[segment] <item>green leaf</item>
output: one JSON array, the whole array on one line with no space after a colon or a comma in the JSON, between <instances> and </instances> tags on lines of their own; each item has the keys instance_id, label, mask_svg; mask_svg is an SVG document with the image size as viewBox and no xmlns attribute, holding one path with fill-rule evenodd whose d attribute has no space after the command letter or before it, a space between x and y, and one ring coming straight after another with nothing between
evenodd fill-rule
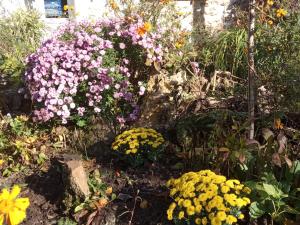
<instances>
[{"instance_id":1,"label":"green leaf","mask_svg":"<svg viewBox=\"0 0 300 225\"><path fill-rule=\"evenodd\" d=\"M251 218L256 219L260 217L266 213L263 209L263 206L261 205L257 202L252 202L250 206L250 214Z\"/></svg>"},{"instance_id":2,"label":"green leaf","mask_svg":"<svg viewBox=\"0 0 300 225\"><path fill-rule=\"evenodd\" d=\"M274 133L269 129L267 128L263 128L262 130L262 134L265 140L268 141L269 139L274 137Z\"/></svg>"},{"instance_id":3,"label":"green leaf","mask_svg":"<svg viewBox=\"0 0 300 225\"><path fill-rule=\"evenodd\" d=\"M294 175L300 174L300 161L299 160L295 160L297 161L294 161L292 166L290 170L292 172L290 173L296 174Z\"/></svg>"},{"instance_id":4,"label":"green leaf","mask_svg":"<svg viewBox=\"0 0 300 225\"><path fill-rule=\"evenodd\" d=\"M278 199L282 197L285 197L284 193L278 188L275 186L270 184L264 183L263 184L263 188L266 193L270 196L274 198Z\"/></svg>"},{"instance_id":5,"label":"green leaf","mask_svg":"<svg viewBox=\"0 0 300 225\"><path fill-rule=\"evenodd\" d=\"M87 122L86 124L86 120L78 120L76 124L77 126L82 127L86 126Z\"/></svg>"},{"instance_id":6,"label":"green leaf","mask_svg":"<svg viewBox=\"0 0 300 225\"><path fill-rule=\"evenodd\" d=\"M74 212L75 213L76 213L84 209L85 205L85 203L83 203L79 204L79 205L75 207Z\"/></svg>"},{"instance_id":7,"label":"green leaf","mask_svg":"<svg viewBox=\"0 0 300 225\"><path fill-rule=\"evenodd\" d=\"M112 193L111 198L112 201L116 199L117 197L115 193Z\"/></svg>"},{"instance_id":8,"label":"green leaf","mask_svg":"<svg viewBox=\"0 0 300 225\"><path fill-rule=\"evenodd\" d=\"M300 212L288 205L285 205L284 207L284 211L288 212L286 213L296 214L296 215L300 214Z\"/></svg>"}]
</instances>

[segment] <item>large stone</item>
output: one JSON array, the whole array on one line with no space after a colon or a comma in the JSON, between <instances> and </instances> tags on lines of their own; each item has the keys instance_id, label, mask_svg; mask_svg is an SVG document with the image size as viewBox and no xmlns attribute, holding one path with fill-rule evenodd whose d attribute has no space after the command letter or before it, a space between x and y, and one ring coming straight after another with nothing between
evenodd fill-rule
<instances>
[{"instance_id":1,"label":"large stone","mask_svg":"<svg viewBox=\"0 0 300 225\"><path fill-rule=\"evenodd\" d=\"M76 155L63 155L59 160L60 163L62 163L64 169L63 174L64 179L66 186L66 192L72 192L69 194L74 194L78 197L82 199L84 199L90 195L88 184L87 176L82 163L80 156Z\"/></svg>"}]
</instances>

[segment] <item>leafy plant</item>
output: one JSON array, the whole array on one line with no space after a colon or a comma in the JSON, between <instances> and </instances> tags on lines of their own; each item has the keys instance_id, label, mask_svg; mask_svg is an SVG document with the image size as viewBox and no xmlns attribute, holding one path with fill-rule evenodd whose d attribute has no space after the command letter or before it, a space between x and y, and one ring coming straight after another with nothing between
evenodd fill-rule
<instances>
[{"instance_id":1,"label":"leafy plant","mask_svg":"<svg viewBox=\"0 0 300 225\"><path fill-rule=\"evenodd\" d=\"M33 113L33 121L46 122L59 118L63 124L71 121L81 126L85 126L83 121L94 115L98 115L109 123L114 131L129 122L136 121L138 114L138 101L145 92L143 81L148 79L149 72L154 63L161 64L163 57L163 50L161 45L157 42L158 36L152 29L152 25L136 16L131 22L124 18L113 18L109 20L100 20L95 23L89 22L75 22L67 24L56 32L55 37L47 39L36 52L28 57L27 70L25 76L25 82L28 93L32 98L35 109ZM44 57L44 61L39 61L40 57Z\"/></svg>"},{"instance_id":2,"label":"leafy plant","mask_svg":"<svg viewBox=\"0 0 300 225\"><path fill-rule=\"evenodd\" d=\"M167 183L167 185L170 189L170 196L174 199L167 210L168 220L175 220L182 222L182 224L199 224L224 225L235 224L239 219L243 219L244 215L241 210L244 207L250 204L250 199L246 197L251 191L249 188L241 184L239 180L227 180L225 176L218 175L209 170L202 170L198 172L187 172L177 179L170 179Z\"/></svg>"},{"instance_id":3,"label":"leafy plant","mask_svg":"<svg viewBox=\"0 0 300 225\"><path fill-rule=\"evenodd\" d=\"M143 165L146 161L155 162L160 158L164 143L164 139L162 135L153 129L147 128L134 128L123 132L117 136L113 144L112 145L112 149L118 152L125 160L129 161L130 164L135 167Z\"/></svg>"},{"instance_id":4,"label":"leafy plant","mask_svg":"<svg viewBox=\"0 0 300 225\"><path fill-rule=\"evenodd\" d=\"M44 26L43 22L40 20L40 16L37 11L33 10L21 10L16 11L8 16L1 17L0 22L0 58L2 59L0 63L0 71L1 73L7 81L12 81L17 83L21 83L21 76L25 71L25 60L28 55L34 52L39 45L43 34Z\"/></svg>"},{"instance_id":5,"label":"leafy plant","mask_svg":"<svg viewBox=\"0 0 300 225\"><path fill-rule=\"evenodd\" d=\"M66 217L67 218L60 218L58 221L58 225L77 225L77 223L72 220L71 219Z\"/></svg>"},{"instance_id":6,"label":"leafy plant","mask_svg":"<svg viewBox=\"0 0 300 225\"><path fill-rule=\"evenodd\" d=\"M252 190L252 194L251 198L253 201L250 206L250 216L254 219L258 218L266 214L270 215L274 221L282 223L285 218L291 218L296 219L295 215L300 215L300 206L299 202L300 198L299 192L300 190L297 186L297 179L299 179L300 171L300 162L296 160L291 168L287 168L285 173L283 177L279 180L275 177L273 173L264 173L259 181L250 181L246 183Z\"/></svg>"},{"instance_id":7,"label":"leafy plant","mask_svg":"<svg viewBox=\"0 0 300 225\"><path fill-rule=\"evenodd\" d=\"M88 220L92 219L96 212L97 214L98 210L100 210L107 206L108 203L112 201L116 198L116 196L113 192L113 188L102 181L101 176L101 175L98 169L95 169L89 176L88 183L91 193L92 194L88 197L82 202L74 207L74 213L76 213L82 210L86 210L85 214L91 212L90 216L89 216Z\"/></svg>"}]
</instances>

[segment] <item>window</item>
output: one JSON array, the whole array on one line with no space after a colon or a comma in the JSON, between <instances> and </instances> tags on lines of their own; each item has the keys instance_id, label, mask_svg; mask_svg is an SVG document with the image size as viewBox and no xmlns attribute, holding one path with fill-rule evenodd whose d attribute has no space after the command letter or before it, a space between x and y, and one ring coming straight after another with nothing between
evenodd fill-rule
<instances>
[{"instance_id":1,"label":"window","mask_svg":"<svg viewBox=\"0 0 300 225\"><path fill-rule=\"evenodd\" d=\"M64 13L63 8L64 5L67 5L67 0L44 0L45 10L45 14L47 18L51 18L64 17L66 16L66 13Z\"/></svg>"}]
</instances>

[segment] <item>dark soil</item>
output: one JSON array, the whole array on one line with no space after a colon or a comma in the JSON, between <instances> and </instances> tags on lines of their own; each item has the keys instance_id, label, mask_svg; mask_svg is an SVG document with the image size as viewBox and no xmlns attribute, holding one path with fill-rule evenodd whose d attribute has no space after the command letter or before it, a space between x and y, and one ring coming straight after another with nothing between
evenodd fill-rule
<instances>
[{"instance_id":1,"label":"dark soil","mask_svg":"<svg viewBox=\"0 0 300 225\"><path fill-rule=\"evenodd\" d=\"M100 143L92 147L89 151L89 160L84 161L85 170L90 172L96 169L100 171L102 180L109 185L113 187L113 192L118 196L125 196L116 199L106 207L112 208L115 213L117 220L116 224L121 225L129 224L130 220L132 225L147 225L170 224L166 219L166 210L170 202L167 189L165 187L165 183L171 176L179 174L179 171L170 169L172 156L165 159L163 163L146 165L142 168L135 169L127 166L120 161L116 161L114 157L108 152L109 148L105 148L106 144ZM76 218L76 215L69 214L65 215L62 204L64 189L62 177L59 166L55 164L53 159L57 156L53 156L53 158L44 163L42 170L37 168L16 174L14 174L0 183L0 188L6 186L11 186L14 184L19 184L23 186L21 195L30 198L30 206L27 212L27 219L21 224L28 225L45 225L56 224L61 217L66 217ZM92 223L96 225L99 223Z\"/></svg>"},{"instance_id":2,"label":"dark soil","mask_svg":"<svg viewBox=\"0 0 300 225\"><path fill-rule=\"evenodd\" d=\"M176 177L184 171L173 170L171 166L175 164L175 158L171 155L165 155L163 161L157 164L148 164L141 168L132 168L127 166L120 161L116 161L104 143L100 143L91 148L88 152L89 160L84 161L85 170L90 172L96 169L100 171L102 180L113 187L113 191L118 197L104 208L99 215L105 216L108 211L112 211L116 217L116 225L125 225L129 224L134 225L167 225L172 223L166 220L166 211L171 200L168 196L168 191L165 186L165 182L172 176ZM68 217L84 221L77 224L86 224L87 217L93 212L86 213L85 217L78 219L78 215L70 214L64 214L62 203L64 188L61 173L59 167L54 164L55 160L49 160L43 167L43 169L36 169L30 172L16 174L0 183L0 187L15 184L22 184L26 185L23 189L22 196L29 197L31 203L27 213L27 218L23 225L47 225L56 224L61 217ZM95 221L90 225L100 225L104 223ZM248 225L248 223L243 223L243 225Z\"/></svg>"}]
</instances>

